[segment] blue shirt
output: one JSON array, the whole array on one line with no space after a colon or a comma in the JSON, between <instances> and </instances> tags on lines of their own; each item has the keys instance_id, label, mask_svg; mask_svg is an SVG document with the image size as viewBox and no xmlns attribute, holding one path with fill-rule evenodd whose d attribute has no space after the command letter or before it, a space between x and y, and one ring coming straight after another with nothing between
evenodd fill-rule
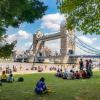
<instances>
[{"instance_id":1,"label":"blue shirt","mask_svg":"<svg viewBox=\"0 0 100 100\"><path fill-rule=\"evenodd\" d=\"M36 85L35 91L38 92L42 92L46 90L46 86L45 82L41 81L38 81Z\"/></svg>"}]
</instances>

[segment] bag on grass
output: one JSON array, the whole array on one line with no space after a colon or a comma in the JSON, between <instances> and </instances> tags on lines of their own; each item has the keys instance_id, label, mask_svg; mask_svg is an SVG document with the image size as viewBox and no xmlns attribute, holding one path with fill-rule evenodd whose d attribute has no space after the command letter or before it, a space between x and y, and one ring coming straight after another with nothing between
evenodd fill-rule
<instances>
[{"instance_id":1,"label":"bag on grass","mask_svg":"<svg viewBox=\"0 0 100 100\"><path fill-rule=\"evenodd\" d=\"M23 82L24 80L24 78L23 77L19 77L18 80L18 82Z\"/></svg>"}]
</instances>

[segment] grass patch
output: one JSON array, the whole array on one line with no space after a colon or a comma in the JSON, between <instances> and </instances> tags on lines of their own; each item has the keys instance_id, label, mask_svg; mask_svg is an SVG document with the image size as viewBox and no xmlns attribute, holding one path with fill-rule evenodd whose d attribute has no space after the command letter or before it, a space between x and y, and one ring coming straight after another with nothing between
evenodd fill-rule
<instances>
[{"instance_id":1,"label":"grass patch","mask_svg":"<svg viewBox=\"0 0 100 100\"><path fill-rule=\"evenodd\" d=\"M15 75L15 81L19 76L23 76L25 80L24 82L5 83L1 88L0 86L0 100L100 100L100 72L98 71L96 72L94 72L94 74L93 78L89 79L72 80L64 80L60 78L56 78L54 75L54 74L41 73L37 74L18 75ZM34 93L34 89L36 82L43 76L46 80L46 82L50 87L52 91L55 91L55 93L52 93L46 94L39 96Z\"/></svg>"}]
</instances>

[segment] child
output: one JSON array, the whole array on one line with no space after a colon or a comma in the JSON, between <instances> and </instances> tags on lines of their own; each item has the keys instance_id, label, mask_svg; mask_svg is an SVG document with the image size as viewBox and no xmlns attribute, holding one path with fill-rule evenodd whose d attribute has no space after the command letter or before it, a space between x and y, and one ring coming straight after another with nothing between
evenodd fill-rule
<instances>
[{"instance_id":1,"label":"child","mask_svg":"<svg viewBox=\"0 0 100 100\"><path fill-rule=\"evenodd\" d=\"M45 83L45 79L43 77L37 82L35 90L35 93L39 94L46 93L47 92L47 88Z\"/></svg>"},{"instance_id":2,"label":"child","mask_svg":"<svg viewBox=\"0 0 100 100\"><path fill-rule=\"evenodd\" d=\"M7 80L6 72L4 71L3 70L1 77L1 82L6 82Z\"/></svg>"},{"instance_id":3,"label":"child","mask_svg":"<svg viewBox=\"0 0 100 100\"><path fill-rule=\"evenodd\" d=\"M13 74L10 74L8 78L7 77L7 82L13 82L14 81Z\"/></svg>"}]
</instances>

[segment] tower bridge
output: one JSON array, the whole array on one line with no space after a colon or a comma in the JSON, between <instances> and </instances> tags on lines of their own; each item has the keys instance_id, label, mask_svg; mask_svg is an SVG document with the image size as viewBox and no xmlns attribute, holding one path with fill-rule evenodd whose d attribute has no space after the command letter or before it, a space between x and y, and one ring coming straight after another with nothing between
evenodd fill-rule
<instances>
[{"instance_id":1,"label":"tower bridge","mask_svg":"<svg viewBox=\"0 0 100 100\"><path fill-rule=\"evenodd\" d=\"M60 27L60 31L50 35L44 35L41 31L37 31L34 35L33 33L33 42L29 49L24 53L25 56L20 57L20 56L15 59L21 59L23 60L24 58L28 60L30 59L34 62L39 62L43 61L42 62L47 60L56 62L61 63L74 63L74 61L78 58L100 58L100 50L96 49L95 48L90 46L79 39L75 34L74 30L66 30L66 28L64 24L63 23ZM45 42L47 41L56 40L54 39L60 39L61 41L60 46L61 50L60 48L60 54L54 55L46 55L45 50ZM75 52L75 48L77 47L81 50L89 54L86 55L76 55ZM31 50L31 55L30 53Z\"/></svg>"},{"instance_id":2,"label":"tower bridge","mask_svg":"<svg viewBox=\"0 0 100 100\"><path fill-rule=\"evenodd\" d=\"M72 30L66 30L66 29L65 25L61 25L60 30L61 31L50 35L42 35L44 34L40 31L37 31L36 34L33 35L33 48L34 62L36 62L40 61L41 58L44 58L45 61L46 56L44 50L46 40L47 41L58 39L61 39L61 43L60 47L61 47L60 51L60 55L59 55L56 57L52 56L52 57L51 56L47 58L50 58L52 58L57 59L55 58L59 59L59 63L69 63L71 61L72 63L72 56L70 59L69 56L66 54L72 53L70 54L74 54L75 50L75 42L74 44L71 40L70 42L70 38L74 40L74 38L75 32ZM66 33L71 37L69 38L66 34Z\"/></svg>"}]
</instances>

